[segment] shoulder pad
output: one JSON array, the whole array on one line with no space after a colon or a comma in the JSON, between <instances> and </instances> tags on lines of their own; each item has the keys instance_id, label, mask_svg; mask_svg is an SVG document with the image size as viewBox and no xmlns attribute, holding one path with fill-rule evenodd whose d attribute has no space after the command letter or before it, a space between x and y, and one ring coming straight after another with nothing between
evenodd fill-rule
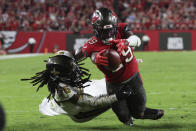
<instances>
[{"instance_id":1,"label":"shoulder pad","mask_svg":"<svg viewBox=\"0 0 196 131\"><path fill-rule=\"evenodd\" d=\"M63 101L71 99L73 96L73 95L77 94L72 88L71 86L66 85L62 83L59 83L59 86L62 90L61 94L60 92L59 94L57 90L55 93L55 99L58 101Z\"/></svg>"}]
</instances>

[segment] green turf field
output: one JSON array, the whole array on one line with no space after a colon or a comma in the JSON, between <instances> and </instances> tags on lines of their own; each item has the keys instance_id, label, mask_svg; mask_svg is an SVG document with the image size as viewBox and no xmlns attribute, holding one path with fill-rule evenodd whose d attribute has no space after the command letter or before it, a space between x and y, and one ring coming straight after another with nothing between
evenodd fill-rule
<instances>
[{"instance_id":1,"label":"green turf field","mask_svg":"<svg viewBox=\"0 0 196 131\"><path fill-rule=\"evenodd\" d=\"M96 131L100 130L113 131L121 131L125 130L140 131L185 131L189 130L192 131L196 130L196 52L136 52L135 54L137 58L143 58L144 63L139 64L140 71L144 81L144 86L147 93L147 106L155 108L160 108L165 110L165 116L161 119L156 121L150 120L134 120L134 127L128 127L122 124L117 118L114 113L110 110L99 116L91 121L82 124L73 122L68 116L58 116L50 117L41 115L38 110L38 106L44 97L48 96L47 88L40 89L40 91L36 94L36 88L34 88L27 82L21 82L20 78L27 78L31 76L36 72L41 71L45 66L43 61L49 57L48 55L38 56L23 58L0 60L0 101L4 108L5 109L7 121L5 131L75 131ZM92 79L99 79L103 77L102 73L95 69L95 66L91 64L89 60L86 60L86 67L88 67L92 73Z\"/></svg>"}]
</instances>

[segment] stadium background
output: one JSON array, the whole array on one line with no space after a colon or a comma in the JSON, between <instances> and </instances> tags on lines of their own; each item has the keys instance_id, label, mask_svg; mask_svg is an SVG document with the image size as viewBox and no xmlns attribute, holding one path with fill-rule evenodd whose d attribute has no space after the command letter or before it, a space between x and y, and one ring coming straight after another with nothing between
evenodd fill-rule
<instances>
[{"instance_id":1,"label":"stadium background","mask_svg":"<svg viewBox=\"0 0 196 131\"><path fill-rule=\"evenodd\" d=\"M70 50L79 46L92 35L92 31L89 20L91 14L95 8L103 7L107 7L113 10L118 15L119 21L128 23L132 30L142 38L143 34L151 38L146 49L147 50L155 51L164 50L196 50L196 0L128 0L97 0L99 1L91 0L83 0L79 1L73 0L14 0L16 1L8 0L0 0L0 35L1 43L8 53L29 53L30 51L28 44L27 45L29 38L33 38L37 41L34 46L33 53L53 52L57 49L65 49ZM145 50L142 46L138 50Z\"/></svg>"},{"instance_id":2,"label":"stadium background","mask_svg":"<svg viewBox=\"0 0 196 131\"><path fill-rule=\"evenodd\" d=\"M36 95L35 88L29 88L30 84L18 82L22 78L28 77L44 68L44 64L42 61L46 59L59 49L64 49L71 50L80 46L93 34L88 20L90 15L96 8L103 7L107 7L115 11L118 16L120 22L127 22L135 33L141 38L146 34L150 39L146 47L142 46L135 49L140 51L135 53L136 57L144 59L144 63L140 64L140 68L144 81L144 86L146 87L148 99L148 104L153 107L162 107L166 112L166 116L158 122L137 120L135 121L136 125L133 130L188 130L196 130L195 125L196 109L195 102L195 98L196 54L194 50L196 50L196 0L0 0L0 48L0 77L0 101L5 110L6 116L6 126L5 130L11 131L44 130L121 130L130 130L130 128L126 127L120 123L111 110L92 121L82 125L74 123L68 118L63 116L55 117L44 117L39 113L37 108L43 97L48 95L46 88ZM4 55L13 56L9 54L27 54L25 53L46 53L46 55L40 55L26 58L4 59ZM88 67L92 72L92 79L99 79L104 76L87 60L86 62ZM30 50L29 38L34 38L36 42L32 52Z\"/></svg>"}]
</instances>

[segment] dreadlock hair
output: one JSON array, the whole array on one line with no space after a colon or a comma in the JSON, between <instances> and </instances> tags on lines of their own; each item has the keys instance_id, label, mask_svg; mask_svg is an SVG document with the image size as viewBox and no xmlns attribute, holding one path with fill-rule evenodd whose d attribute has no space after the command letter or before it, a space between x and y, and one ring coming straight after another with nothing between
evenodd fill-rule
<instances>
[{"instance_id":1,"label":"dreadlock hair","mask_svg":"<svg viewBox=\"0 0 196 131\"><path fill-rule=\"evenodd\" d=\"M48 98L52 97L50 96L55 93L55 89L59 88L58 87L59 82L62 82L73 87L79 88L81 89L86 87L90 85L86 85L84 86L85 83L89 81L91 75L89 72L89 70L81 66L85 64L80 62L83 62L81 61L77 61L72 57L65 55L55 55L57 56L49 57L48 61L43 61L46 62L46 69L40 72L35 73L35 75L29 78L20 80L25 81L30 80L30 83L34 86L38 85L37 90L37 91L45 85L48 85L48 89L50 93L48 97Z\"/></svg>"}]
</instances>

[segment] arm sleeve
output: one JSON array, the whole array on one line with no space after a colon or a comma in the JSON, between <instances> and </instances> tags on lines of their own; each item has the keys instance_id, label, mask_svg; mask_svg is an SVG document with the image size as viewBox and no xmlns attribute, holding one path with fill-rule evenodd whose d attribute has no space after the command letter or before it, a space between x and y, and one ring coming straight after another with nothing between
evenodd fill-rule
<instances>
[{"instance_id":1,"label":"arm sleeve","mask_svg":"<svg viewBox=\"0 0 196 131\"><path fill-rule=\"evenodd\" d=\"M105 95L97 97L94 97L87 94L83 94L79 99L77 103L78 104L79 104L95 107L102 107L110 105L115 102L117 101L116 95L115 94L111 95Z\"/></svg>"},{"instance_id":2,"label":"arm sleeve","mask_svg":"<svg viewBox=\"0 0 196 131\"><path fill-rule=\"evenodd\" d=\"M129 46L135 47L139 47L141 45L141 41L139 37L135 35L134 35L130 28L130 26L126 24L124 24L123 31L123 38L127 39L127 40L129 44Z\"/></svg>"},{"instance_id":3,"label":"arm sleeve","mask_svg":"<svg viewBox=\"0 0 196 131\"><path fill-rule=\"evenodd\" d=\"M129 25L125 24L124 23L123 32L123 38L126 39L130 37L132 34L133 36L133 32L131 30Z\"/></svg>"},{"instance_id":4,"label":"arm sleeve","mask_svg":"<svg viewBox=\"0 0 196 131\"><path fill-rule=\"evenodd\" d=\"M67 86L64 85L66 84L60 83L59 86L63 87L62 90L58 90L58 92L56 89L55 96L55 100L59 102L68 101L72 102L74 104L79 104L92 107L104 107L110 105L118 100L117 99L117 98L115 94L111 95L103 95L98 97L94 97L88 94L82 93L78 93L74 91L71 87Z\"/></svg>"}]
</instances>

